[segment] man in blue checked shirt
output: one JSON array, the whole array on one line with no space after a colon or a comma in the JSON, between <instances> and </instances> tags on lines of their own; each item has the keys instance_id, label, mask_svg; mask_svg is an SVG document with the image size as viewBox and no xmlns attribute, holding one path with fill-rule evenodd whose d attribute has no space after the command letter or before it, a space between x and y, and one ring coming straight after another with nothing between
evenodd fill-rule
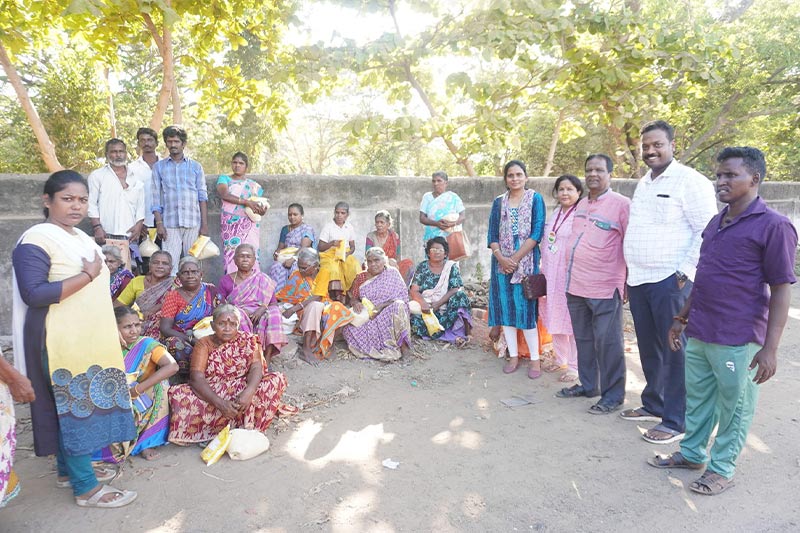
<instances>
[{"instance_id":1,"label":"man in blue checked shirt","mask_svg":"<svg viewBox=\"0 0 800 533\"><path fill-rule=\"evenodd\" d=\"M152 199L152 209L158 236L162 239L163 247L173 258L173 268L172 275L176 275L179 258L186 254L198 235L208 235L207 216L207 207L208 195L203 168L199 162L190 159L183 154L187 141L187 133L182 127L174 125L164 129L163 138L170 156L159 161L153 166L151 191Z\"/></svg>"}]
</instances>

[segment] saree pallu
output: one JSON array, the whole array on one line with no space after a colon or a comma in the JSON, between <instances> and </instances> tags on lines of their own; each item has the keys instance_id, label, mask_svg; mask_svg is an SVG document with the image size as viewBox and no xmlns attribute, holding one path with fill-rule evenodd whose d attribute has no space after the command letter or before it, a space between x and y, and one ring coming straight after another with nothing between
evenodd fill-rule
<instances>
[{"instance_id":1,"label":"saree pallu","mask_svg":"<svg viewBox=\"0 0 800 533\"><path fill-rule=\"evenodd\" d=\"M257 252L257 261L260 260L260 223L254 222L247 216L244 205L233 204L223 200L220 217L221 221L221 237L223 241L223 248L224 264L226 273L236 272L237 268L233 261L233 257L237 246L244 243L252 245ZM250 179L238 180L230 179L227 183L229 193L241 199L248 199L253 196L260 196L264 193L262 187L256 182ZM221 175L220 180L225 177Z\"/></svg>"},{"instance_id":2,"label":"saree pallu","mask_svg":"<svg viewBox=\"0 0 800 533\"><path fill-rule=\"evenodd\" d=\"M112 301L117 299L127 285L134 277L132 272L122 267L121 267L110 276L110 292Z\"/></svg>"},{"instance_id":3,"label":"saree pallu","mask_svg":"<svg viewBox=\"0 0 800 533\"><path fill-rule=\"evenodd\" d=\"M326 271L329 276L329 281L340 281L342 286L341 291L348 292L355 278L362 270L359 262L353 255L349 255L343 260L338 257L336 248L332 247L327 250L319 254L320 258L320 270Z\"/></svg>"},{"instance_id":4,"label":"saree pallu","mask_svg":"<svg viewBox=\"0 0 800 533\"><path fill-rule=\"evenodd\" d=\"M254 429L264 433L276 415L296 414L297 408L284 404L280 401L288 382L282 373L265 372L248 408L234 419L226 419L217 408L198 397L188 384L171 387L169 396L170 408L170 423L169 442L183 445L212 440L229 422L235 428ZM252 363L254 351L261 351L256 335L241 332L236 338L226 343L215 345L209 350L207 364L204 374L210 388L220 397L227 400L234 400L246 387L248 372ZM198 341L214 344L210 337Z\"/></svg>"},{"instance_id":5,"label":"saree pallu","mask_svg":"<svg viewBox=\"0 0 800 533\"><path fill-rule=\"evenodd\" d=\"M364 282L359 289L360 296L366 298L376 305L393 302L365 324L358 327L350 325L344 328L343 334L351 352L361 358L370 358L387 361L394 361L403 356L399 348L404 345L410 346L410 329L408 305L408 293L403 279L397 270L388 267L380 274Z\"/></svg>"},{"instance_id":6,"label":"saree pallu","mask_svg":"<svg viewBox=\"0 0 800 533\"><path fill-rule=\"evenodd\" d=\"M341 328L349 324L354 320L355 316L354 312L337 300L325 305L322 315L321 326L321 333L314 354L320 360L325 359L331 355L336 331Z\"/></svg>"},{"instance_id":7,"label":"saree pallu","mask_svg":"<svg viewBox=\"0 0 800 533\"><path fill-rule=\"evenodd\" d=\"M133 411L138 437L135 441L111 444L93 455L93 459L113 463L120 463L130 455L138 455L142 450L156 447L166 444L169 430L168 382L165 380L157 384L133 401ZM142 336L124 355L126 374L136 374L136 380L141 382L148 378L159 367L156 360L163 356L164 347L152 338ZM160 348L163 354L158 354Z\"/></svg>"},{"instance_id":8,"label":"saree pallu","mask_svg":"<svg viewBox=\"0 0 800 533\"><path fill-rule=\"evenodd\" d=\"M257 333L263 347L273 345L278 351L288 343L288 339L282 329L282 317L281 312L277 305L268 305L265 312L255 325L250 317L262 304L268 304L274 300L276 283L268 276L262 272L258 271L235 286L229 274L225 276L233 288L227 296L227 302L239 308L241 320L240 327L241 331ZM222 281L220 285L222 289Z\"/></svg>"},{"instance_id":9,"label":"saree pallu","mask_svg":"<svg viewBox=\"0 0 800 533\"><path fill-rule=\"evenodd\" d=\"M6 384L0 381L0 508L18 494L19 490L18 480L12 468L16 442L15 421L13 399Z\"/></svg>"},{"instance_id":10,"label":"saree pallu","mask_svg":"<svg viewBox=\"0 0 800 533\"><path fill-rule=\"evenodd\" d=\"M160 333L159 324L162 317L161 310L161 306L168 291L178 287L177 278L169 278L161 282L148 288L145 288L136 299L135 303L144 316L143 325L143 335L155 339L160 339Z\"/></svg>"},{"instance_id":11,"label":"saree pallu","mask_svg":"<svg viewBox=\"0 0 800 533\"><path fill-rule=\"evenodd\" d=\"M25 317L22 342L15 336L15 353L19 346L22 354L37 397L31 408L34 427L35 449L38 456L54 453L59 443L65 454L72 456L89 454L113 442L132 440L136 435L131 408L131 402L112 305L109 296L109 272L105 264L94 280L69 297L47 306L42 336L34 333L40 326L30 318L35 315L18 299L20 290L30 291L33 284L40 284L41 256L46 254L50 264L46 280L51 283L77 276L83 268L82 259L90 260L101 251L91 238L76 228L72 234L53 224L45 223L33 227L22 236L14 253L15 275L15 293L14 314Z\"/></svg>"},{"instance_id":12,"label":"saree pallu","mask_svg":"<svg viewBox=\"0 0 800 533\"><path fill-rule=\"evenodd\" d=\"M447 303L434 312L444 330L437 333L430 337L421 315L411 315L410 321L413 332L418 336L424 339L432 338L454 343L457 339L466 337L466 327L472 325L471 308L471 303L466 293L463 289L463 282L457 264L452 264L450 268L449 278L447 282L447 290L454 288L461 288L448 301ZM434 289L440 281L441 275L433 273L429 267L428 261L424 261L417 266L413 283L419 286L421 292Z\"/></svg>"},{"instance_id":13,"label":"saree pallu","mask_svg":"<svg viewBox=\"0 0 800 533\"><path fill-rule=\"evenodd\" d=\"M283 227L278 241L284 243L286 247L301 247L303 238L310 238L312 248L316 243L316 238L314 230L310 225L304 223L293 229L291 229L288 225ZM276 261L270 266L269 275L276 284L276 290L282 289L287 282L290 274L296 270L296 262L289 268L284 267L282 263Z\"/></svg>"},{"instance_id":14,"label":"saree pallu","mask_svg":"<svg viewBox=\"0 0 800 533\"><path fill-rule=\"evenodd\" d=\"M211 316L215 307L220 304L220 299L215 286L211 284L203 282L201 288L191 301L187 303L174 317L174 327L182 332L187 332L198 322L206 317ZM161 340L175 359L179 366L179 374L184 377L188 376L190 362L193 345L177 337L166 337ZM176 291L173 297L182 298Z\"/></svg>"}]
</instances>

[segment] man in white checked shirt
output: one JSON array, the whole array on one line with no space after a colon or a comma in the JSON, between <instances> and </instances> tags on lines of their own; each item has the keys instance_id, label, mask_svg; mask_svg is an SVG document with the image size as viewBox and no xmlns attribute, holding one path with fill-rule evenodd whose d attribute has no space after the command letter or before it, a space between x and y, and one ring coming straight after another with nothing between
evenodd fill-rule
<instances>
[{"instance_id":1,"label":"man in white checked shirt","mask_svg":"<svg viewBox=\"0 0 800 533\"><path fill-rule=\"evenodd\" d=\"M628 293L646 385L642 393L642 407L622 411L621 416L628 420L659 422L643 435L644 440L656 444L667 444L683 439L686 398L684 378L684 348L672 351L668 343L668 331L687 298L693 283L703 231L709 221L717 212L714 186L706 177L674 159L674 129L664 121L652 121L641 128L642 157L649 170L637 185L631 204L630 218L624 243L624 254L628 269Z\"/></svg>"}]
</instances>

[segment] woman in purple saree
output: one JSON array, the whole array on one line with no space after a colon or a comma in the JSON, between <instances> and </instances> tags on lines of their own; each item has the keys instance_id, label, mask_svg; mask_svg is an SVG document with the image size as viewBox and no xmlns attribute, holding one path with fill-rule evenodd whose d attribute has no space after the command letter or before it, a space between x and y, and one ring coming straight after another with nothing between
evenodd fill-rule
<instances>
[{"instance_id":1,"label":"woman in purple saree","mask_svg":"<svg viewBox=\"0 0 800 533\"><path fill-rule=\"evenodd\" d=\"M388 266L388 258L381 247L372 247L366 253L367 272L371 277L361 284L353 295L357 301L353 302L353 310L357 313L361 313L363 308L362 299L366 299L374 305L374 309L369 320L361 326L347 325L342 331L351 352L362 358L370 358L386 361L394 361L399 359L410 350L410 328L408 304L408 293L405 282L397 269Z\"/></svg>"},{"instance_id":2,"label":"woman in purple saree","mask_svg":"<svg viewBox=\"0 0 800 533\"><path fill-rule=\"evenodd\" d=\"M289 342L281 326L281 312L275 297L276 287L275 282L258 268L256 252L251 244L241 244L236 248L233 259L238 271L223 276L219 283L220 296L239 310L240 318L240 330L257 334L264 351L264 356L268 366L272 356L280 352L281 348Z\"/></svg>"}]
</instances>

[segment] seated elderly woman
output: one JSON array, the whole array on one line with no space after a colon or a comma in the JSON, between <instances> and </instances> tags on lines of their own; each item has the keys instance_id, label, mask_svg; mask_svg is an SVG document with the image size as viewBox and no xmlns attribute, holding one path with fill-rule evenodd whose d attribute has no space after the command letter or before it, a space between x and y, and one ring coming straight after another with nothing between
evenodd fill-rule
<instances>
[{"instance_id":1,"label":"seated elderly woman","mask_svg":"<svg viewBox=\"0 0 800 533\"><path fill-rule=\"evenodd\" d=\"M140 455L147 460L153 460L159 455L154 449L167 443L169 424L168 394L169 384L166 380L178 372L178 365L163 345L149 337L141 336L142 322L137 312L126 306L119 306L114 309L126 373L129 379L133 413L138 435L136 440L129 442L112 444L95 453L93 459L113 463L123 462L130 455Z\"/></svg>"},{"instance_id":2,"label":"seated elderly woman","mask_svg":"<svg viewBox=\"0 0 800 533\"><path fill-rule=\"evenodd\" d=\"M449 248L446 239L442 237L434 237L426 243L426 254L428 258L417 266L410 291L411 299L419 303L423 312L433 311L445 331L440 331L429 337L427 328L421 315L411 315L411 327L415 334L425 339L431 338L454 343L461 348L471 340L472 317L470 300L463 288L463 283L457 263L447 259Z\"/></svg>"},{"instance_id":3,"label":"seated elderly woman","mask_svg":"<svg viewBox=\"0 0 800 533\"><path fill-rule=\"evenodd\" d=\"M254 246L245 242L236 247L233 258L237 271L222 276L218 288L221 298L233 305L240 311L241 320L240 325L242 331L256 333L259 337L264 353L267 365L269 366L272 356L277 354L283 346L287 344L288 340L282 329L282 317L275 295L276 283L266 274L260 271Z\"/></svg>"},{"instance_id":4,"label":"seated elderly woman","mask_svg":"<svg viewBox=\"0 0 800 533\"><path fill-rule=\"evenodd\" d=\"M366 251L367 277L352 294L354 298L353 309L356 313L361 313L363 308L361 299L367 299L374 307L369 320L360 326L351 324L344 327L343 334L350 350L356 355L362 358L370 358L387 361L394 361L408 353L410 346L410 331L408 303L408 294L404 280L397 269L388 267L388 258L384 250L378 247L373 247Z\"/></svg>"},{"instance_id":5,"label":"seated elderly woman","mask_svg":"<svg viewBox=\"0 0 800 533\"><path fill-rule=\"evenodd\" d=\"M203 274L198 260L191 256L184 256L180 262L177 276L181 286L167 293L162 304L160 326L162 341L176 360L180 368L177 376L178 380L184 380L188 377L191 355L195 339L192 328L202 319L211 315L214 309L221 301L215 286L202 281Z\"/></svg>"},{"instance_id":6,"label":"seated elderly woman","mask_svg":"<svg viewBox=\"0 0 800 533\"><path fill-rule=\"evenodd\" d=\"M276 296L279 302L290 305L283 312L284 317L289 318L296 313L299 319L298 327L303 336L303 347L299 358L316 367L318 360L329 357L337 329L353 321L355 314L339 301L332 299L329 290L330 277L329 270L320 268L320 256L313 248L303 248L298 252L297 270L291 274L284 288L280 290Z\"/></svg>"},{"instance_id":7,"label":"seated elderly woman","mask_svg":"<svg viewBox=\"0 0 800 533\"><path fill-rule=\"evenodd\" d=\"M172 268L172 258L168 252L159 250L151 255L148 274L142 276L138 276L131 280L116 300L114 306L136 306L144 317L142 335L156 339L160 339L160 326L161 312L163 301L168 291L178 286L176 278L170 275Z\"/></svg>"},{"instance_id":8,"label":"seated elderly woman","mask_svg":"<svg viewBox=\"0 0 800 533\"><path fill-rule=\"evenodd\" d=\"M213 335L198 339L192 356L189 383L172 387L169 394L170 414L169 442L181 445L206 442L212 439L229 423L235 428L254 429L264 433L277 414L294 414L298 409L282 403L281 398L287 385L286 377L281 373L265 372L262 350L257 335L239 331L239 314L236 308L229 304L222 304L214 311L212 325Z\"/></svg>"},{"instance_id":9,"label":"seated elderly woman","mask_svg":"<svg viewBox=\"0 0 800 533\"><path fill-rule=\"evenodd\" d=\"M109 269L110 273L110 287L111 299L115 301L129 283L134 277L133 273L126 268L119 248L111 244L107 244L102 247L102 251L105 258L105 262Z\"/></svg>"}]
</instances>

